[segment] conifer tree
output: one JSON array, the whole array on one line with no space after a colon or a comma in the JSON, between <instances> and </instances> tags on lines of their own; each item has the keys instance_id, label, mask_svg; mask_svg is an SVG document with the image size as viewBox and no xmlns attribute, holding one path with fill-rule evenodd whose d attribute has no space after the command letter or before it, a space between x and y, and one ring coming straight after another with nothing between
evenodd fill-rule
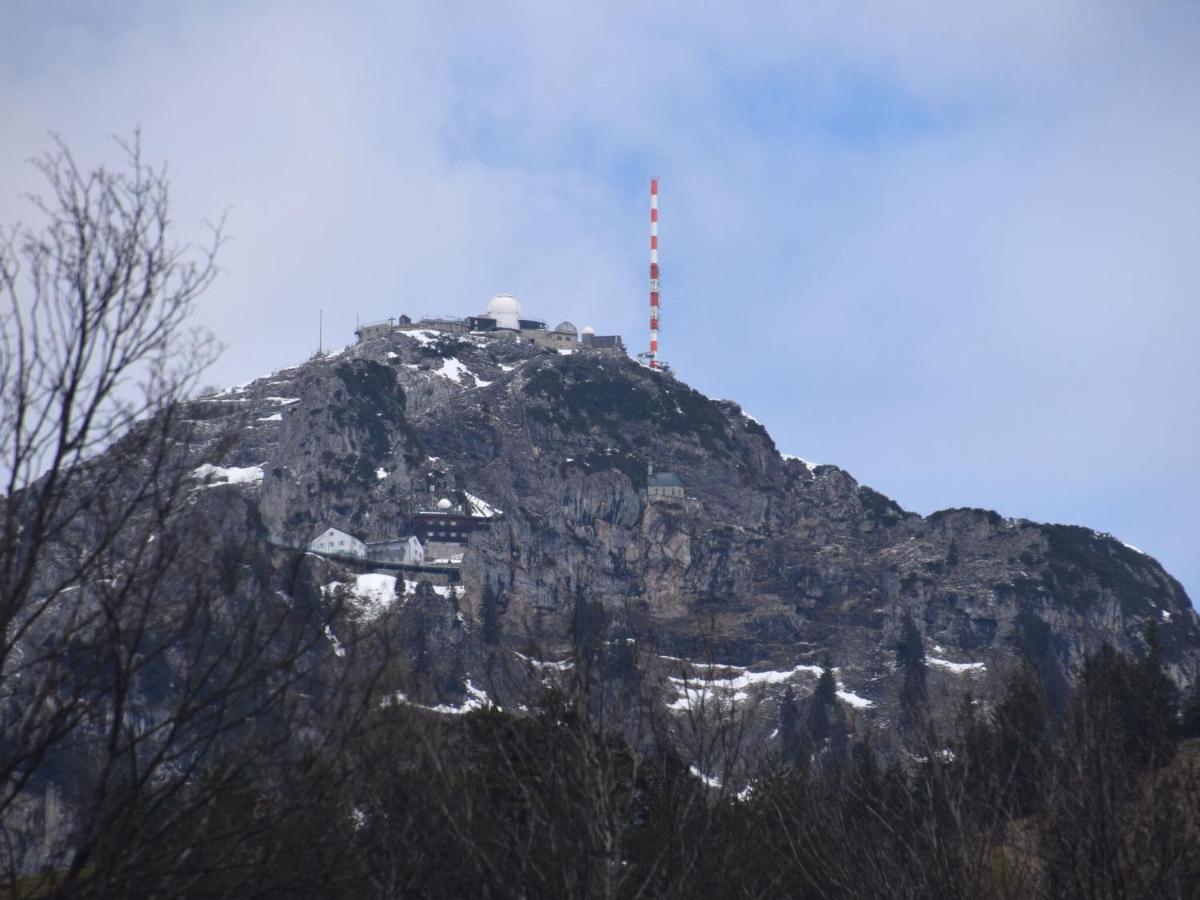
<instances>
[{"instance_id":1,"label":"conifer tree","mask_svg":"<svg viewBox=\"0 0 1200 900\"><path fill-rule=\"evenodd\" d=\"M577 675L584 677L597 670L602 658L606 625L604 610L601 603L589 598L581 585L576 589L572 612L571 635L574 651L578 658Z\"/></svg>"},{"instance_id":2,"label":"conifer tree","mask_svg":"<svg viewBox=\"0 0 1200 900\"><path fill-rule=\"evenodd\" d=\"M1038 773L1045 755L1048 725L1047 711L1040 684L1035 673L1029 667L1020 667L1009 676L1003 695L994 712L993 742L989 762L993 776L1001 780L1004 796L1012 801L1021 814L1028 812L1036 802Z\"/></svg>"},{"instance_id":3,"label":"conifer tree","mask_svg":"<svg viewBox=\"0 0 1200 900\"><path fill-rule=\"evenodd\" d=\"M902 634L896 648L896 664L903 669L903 682L900 693L901 709L901 726L910 733L918 726L923 715L923 710L926 697L926 674L924 644L921 634L911 616L906 614L902 628Z\"/></svg>"},{"instance_id":4,"label":"conifer tree","mask_svg":"<svg viewBox=\"0 0 1200 900\"><path fill-rule=\"evenodd\" d=\"M1200 738L1200 675L1196 675L1182 703L1179 734L1184 738Z\"/></svg>"},{"instance_id":5,"label":"conifer tree","mask_svg":"<svg viewBox=\"0 0 1200 900\"><path fill-rule=\"evenodd\" d=\"M813 694L810 699L806 723L807 734L814 747L820 747L831 735L832 715L836 705L836 683L831 669L826 659Z\"/></svg>"},{"instance_id":6,"label":"conifer tree","mask_svg":"<svg viewBox=\"0 0 1200 900\"><path fill-rule=\"evenodd\" d=\"M1145 632L1146 652L1130 666L1129 696L1132 702L1130 729L1135 757L1140 761L1150 763L1165 761L1172 751L1171 741L1178 729L1179 693L1175 684L1167 675L1163 666L1161 647L1157 624L1151 620Z\"/></svg>"},{"instance_id":7,"label":"conifer tree","mask_svg":"<svg viewBox=\"0 0 1200 900\"><path fill-rule=\"evenodd\" d=\"M799 751L800 743L800 737L798 725L799 715L793 687L789 684L786 689L780 705L779 720L779 727L781 754L781 759L786 765L794 762Z\"/></svg>"}]
</instances>

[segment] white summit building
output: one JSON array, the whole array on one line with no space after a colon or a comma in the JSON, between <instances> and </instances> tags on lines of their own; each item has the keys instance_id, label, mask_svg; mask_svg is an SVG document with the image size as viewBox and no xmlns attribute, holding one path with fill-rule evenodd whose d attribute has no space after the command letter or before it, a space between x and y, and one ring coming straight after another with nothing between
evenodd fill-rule
<instances>
[{"instance_id":1,"label":"white summit building","mask_svg":"<svg viewBox=\"0 0 1200 900\"><path fill-rule=\"evenodd\" d=\"M625 353L625 346L620 335L598 335L590 324L579 331L571 321L562 321L552 330L545 320L524 317L521 303L511 293L498 293L489 300L485 313L463 318L452 316L421 317L418 321L407 315L361 325L355 333L359 342L389 337L394 332L428 331L463 334L488 334L531 343L541 348L566 353L580 350Z\"/></svg>"},{"instance_id":2,"label":"white summit building","mask_svg":"<svg viewBox=\"0 0 1200 900\"><path fill-rule=\"evenodd\" d=\"M327 529L309 544L309 549L319 553L350 556L365 557L367 552L366 545L360 540L345 532L332 527Z\"/></svg>"},{"instance_id":3,"label":"white summit building","mask_svg":"<svg viewBox=\"0 0 1200 900\"><path fill-rule=\"evenodd\" d=\"M486 313L478 318L485 319L493 319L496 330L520 331L522 327L521 322L521 307L519 301L510 294L501 293L494 296L489 302Z\"/></svg>"}]
</instances>

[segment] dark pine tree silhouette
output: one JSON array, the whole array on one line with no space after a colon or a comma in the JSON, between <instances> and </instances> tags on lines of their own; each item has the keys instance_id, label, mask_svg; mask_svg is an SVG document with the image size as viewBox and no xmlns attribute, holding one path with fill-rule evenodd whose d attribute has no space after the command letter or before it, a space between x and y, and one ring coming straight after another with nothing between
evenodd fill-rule
<instances>
[{"instance_id":1,"label":"dark pine tree silhouette","mask_svg":"<svg viewBox=\"0 0 1200 900\"><path fill-rule=\"evenodd\" d=\"M908 734L916 733L924 712L924 706L927 693L925 656L923 639L919 630L910 615L906 615L902 627L902 634L896 648L896 663L903 671L903 682L900 693L901 709L901 727Z\"/></svg>"},{"instance_id":2,"label":"dark pine tree silhouette","mask_svg":"<svg viewBox=\"0 0 1200 900\"><path fill-rule=\"evenodd\" d=\"M1145 632L1146 652L1130 666L1129 677L1130 681L1129 692L1132 702L1130 728L1134 758L1147 764L1164 761L1172 754L1172 739L1177 732L1180 701L1178 688L1165 672L1157 624L1151 620Z\"/></svg>"},{"instance_id":3,"label":"dark pine tree silhouette","mask_svg":"<svg viewBox=\"0 0 1200 900\"><path fill-rule=\"evenodd\" d=\"M1182 703L1180 722L1180 736L1186 738L1200 738L1200 673L1194 679Z\"/></svg>"},{"instance_id":4,"label":"dark pine tree silhouette","mask_svg":"<svg viewBox=\"0 0 1200 900\"><path fill-rule=\"evenodd\" d=\"M779 727L781 754L782 761L786 764L792 764L795 760L800 749L799 712L793 689L789 684L786 689L780 705L779 718Z\"/></svg>"},{"instance_id":5,"label":"dark pine tree silhouette","mask_svg":"<svg viewBox=\"0 0 1200 900\"><path fill-rule=\"evenodd\" d=\"M1021 667L1010 675L1002 698L995 708L993 740L989 770L1001 780L1003 797L1011 801L1019 816L1028 813L1036 804L1040 767L1045 760L1048 737L1048 715L1042 688L1035 672L1030 667Z\"/></svg>"},{"instance_id":6,"label":"dark pine tree silhouette","mask_svg":"<svg viewBox=\"0 0 1200 900\"><path fill-rule=\"evenodd\" d=\"M814 691L809 701L806 723L807 735L814 747L820 747L831 737L834 713L836 709L836 684L831 668L826 660Z\"/></svg>"}]
</instances>

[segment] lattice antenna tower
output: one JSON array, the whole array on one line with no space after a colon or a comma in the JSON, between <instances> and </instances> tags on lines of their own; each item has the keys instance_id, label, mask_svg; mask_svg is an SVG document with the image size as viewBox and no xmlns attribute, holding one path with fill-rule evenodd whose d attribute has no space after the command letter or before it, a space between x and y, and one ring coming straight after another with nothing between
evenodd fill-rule
<instances>
[{"instance_id":1,"label":"lattice antenna tower","mask_svg":"<svg viewBox=\"0 0 1200 900\"><path fill-rule=\"evenodd\" d=\"M649 368L659 368L658 354L661 317L659 264L658 259L658 222L659 218L658 199L658 178L650 178L650 267L649 276L650 323Z\"/></svg>"}]
</instances>

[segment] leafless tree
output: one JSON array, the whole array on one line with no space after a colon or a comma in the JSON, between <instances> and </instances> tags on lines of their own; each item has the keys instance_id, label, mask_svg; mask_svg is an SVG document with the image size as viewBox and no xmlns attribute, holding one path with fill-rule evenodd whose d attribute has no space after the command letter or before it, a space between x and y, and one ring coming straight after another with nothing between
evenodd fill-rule
<instances>
[{"instance_id":1,"label":"leafless tree","mask_svg":"<svg viewBox=\"0 0 1200 900\"><path fill-rule=\"evenodd\" d=\"M61 141L36 162L47 194L31 197L35 226L10 228L0 238L0 556L0 865L14 892L106 895L184 891L213 847L229 842L228 822L262 832L262 821L229 815L228 800L254 791L268 807L283 764L296 756L294 736L311 726L313 704L305 701L306 664L333 613L319 598L292 596L305 581L287 577L253 538L257 512L231 493L216 499L194 479L199 445L185 402L218 350L211 336L190 323L197 301L214 280L222 227L213 226L206 245L194 247L173 242L167 174L146 164L138 137L122 144L122 166L84 170Z\"/></svg>"}]
</instances>

